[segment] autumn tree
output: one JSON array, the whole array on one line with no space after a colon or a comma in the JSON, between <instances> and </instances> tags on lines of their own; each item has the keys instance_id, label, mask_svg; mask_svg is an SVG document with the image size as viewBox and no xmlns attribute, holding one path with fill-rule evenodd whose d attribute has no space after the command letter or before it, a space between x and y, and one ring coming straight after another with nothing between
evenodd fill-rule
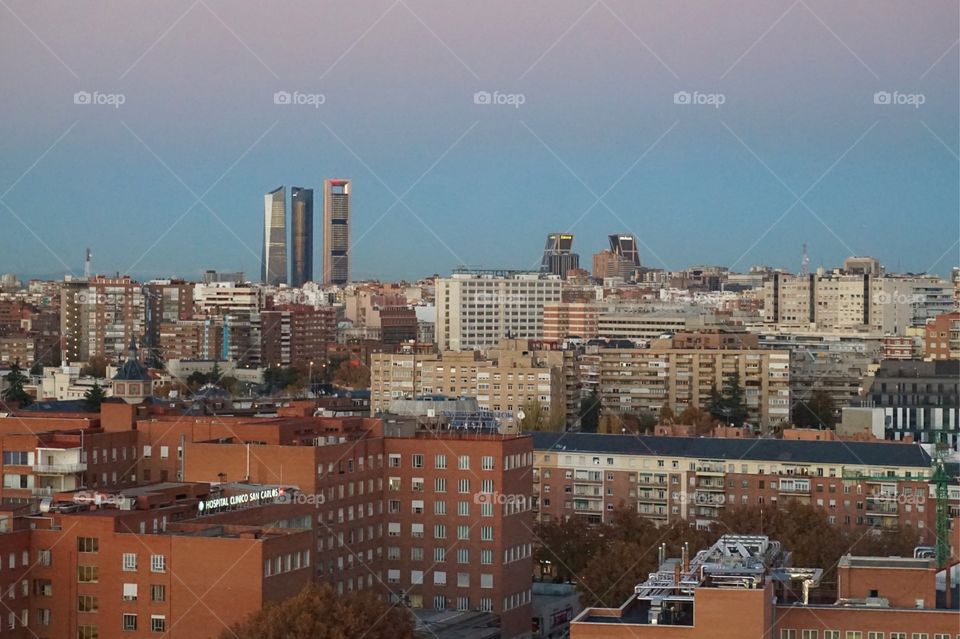
<instances>
[{"instance_id":1,"label":"autumn tree","mask_svg":"<svg viewBox=\"0 0 960 639\"><path fill-rule=\"evenodd\" d=\"M709 435L713 428L715 421L710 413L696 406L689 406L681 412L676 421L682 425L689 425L693 426L696 435Z\"/></svg>"},{"instance_id":2,"label":"autumn tree","mask_svg":"<svg viewBox=\"0 0 960 639\"><path fill-rule=\"evenodd\" d=\"M538 544L535 554L535 559L541 566L541 571L548 563L551 568L554 580L558 582L573 582L583 570L586 564L601 546L603 542L602 537L597 534L597 530L583 518L574 516L564 520L538 523L535 537Z\"/></svg>"},{"instance_id":3,"label":"autumn tree","mask_svg":"<svg viewBox=\"0 0 960 639\"><path fill-rule=\"evenodd\" d=\"M660 408L658 415L658 422L661 424L671 424L675 423L676 418L673 410L667 405L665 405Z\"/></svg>"},{"instance_id":4,"label":"autumn tree","mask_svg":"<svg viewBox=\"0 0 960 639\"><path fill-rule=\"evenodd\" d=\"M316 586L310 585L293 598L278 602L272 602L252 614L243 622L221 633L221 639L345 639L355 637L367 639L415 639L414 626L411 615L404 607L392 606L368 589L339 596L330 585Z\"/></svg>"},{"instance_id":5,"label":"autumn tree","mask_svg":"<svg viewBox=\"0 0 960 639\"><path fill-rule=\"evenodd\" d=\"M336 369L334 376L334 383L341 386L353 389L366 389L370 387L370 369L358 360L343 360Z\"/></svg>"},{"instance_id":6,"label":"autumn tree","mask_svg":"<svg viewBox=\"0 0 960 639\"><path fill-rule=\"evenodd\" d=\"M539 401L531 400L524 403L520 408L522 412L523 416L520 422L520 430L526 432L543 430L547 419L547 412Z\"/></svg>"},{"instance_id":7,"label":"autumn tree","mask_svg":"<svg viewBox=\"0 0 960 639\"><path fill-rule=\"evenodd\" d=\"M581 603L586 606L618 607L630 598L636 585L646 580L647 576L656 566L657 554L656 545L646 546L635 542L616 540L603 548L586 566L577 582L577 587Z\"/></svg>"},{"instance_id":8,"label":"autumn tree","mask_svg":"<svg viewBox=\"0 0 960 639\"><path fill-rule=\"evenodd\" d=\"M86 365L81 370L81 375L97 378L106 378L106 373L107 361L103 356L95 355L90 357Z\"/></svg>"},{"instance_id":9,"label":"autumn tree","mask_svg":"<svg viewBox=\"0 0 960 639\"><path fill-rule=\"evenodd\" d=\"M836 424L836 406L832 396L824 390L818 389L813 391L806 401L798 400L793 408L792 417L793 424L799 427L825 429L833 429Z\"/></svg>"}]
</instances>

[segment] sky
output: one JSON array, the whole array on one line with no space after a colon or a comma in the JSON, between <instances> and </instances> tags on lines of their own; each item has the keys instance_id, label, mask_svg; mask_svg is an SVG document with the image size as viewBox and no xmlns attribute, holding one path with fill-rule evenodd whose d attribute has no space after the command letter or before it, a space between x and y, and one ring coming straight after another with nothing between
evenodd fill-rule
<instances>
[{"instance_id":1,"label":"sky","mask_svg":"<svg viewBox=\"0 0 960 639\"><path fill-rule=\"evenodd\" d=\"M837 267L849 254L876 255L890 270L945 273L960 262L958 2L775 0L364 0L356 2L209 0L129 2L0 0L0 272L53 278L82 273L84 248L92 249L94 272L197 279L205 269L240 270L259 277L264 193L282 185L322 188L323 178L341 177L353 180L352 278L399 279L448 273L458 266L525 269L538 265L547 232L572 232L583 267L613 232L635 233L644 265L672 269L716 263L741 271L760 264L797 270L805 243L812 266ZM321 243L318 224L314 253L318 269Z\"/></svg>"}]
</instances>

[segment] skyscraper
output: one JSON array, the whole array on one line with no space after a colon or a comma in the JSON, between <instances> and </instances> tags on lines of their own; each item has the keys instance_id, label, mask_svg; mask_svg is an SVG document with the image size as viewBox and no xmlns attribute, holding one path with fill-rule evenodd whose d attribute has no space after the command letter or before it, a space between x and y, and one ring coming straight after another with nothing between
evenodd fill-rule
<instances>
[{"instance_id":1,"label":"skyscraper","mask_svg":"<svg viewBox=\"0 0 960 639\"><path fill-rule=\"evenodd\" d=\"M297 187L291 187L291 243L290 286L300 288L305 283L313 280L314 276L313 269L313 189Z\"/></svg>"},{"instance_id":2,"label":"skyscraper","mask_svg":"<svg viewBox=\"0 0 960 639\"><path fill-rule=\"evenodd\" d=\"M550 233L547 238L541 264L541 271L554 274L566 280L567 274L570 270L579 268L579 255L572 252L573 234L565 233Z\"/></svg>"},{"instance_id":3,"label":"skyscraper","mask_svg":"<svg viewBox=\"0 0 960 639\"><path fill-rule=\"evenodd\" d=\"M350 181L343 179L328 179L324 181L323 240L323 266L322 283L326 285L331 284L345 284L350 280L349 260L350 238L349 228L350 206Z\"/></svg>"},{"instance_id":4,"label":"skyscraper","mask_svg":"<svg viewBox=\"0 0 960 639\"><path fill-rule=\"evenodd\" d=\"M281 186L265 195L264 202L264 230L261 269L261 279L264 284L276 285L287 282L286 227L285 188Z\"/></svg>"},{"instance_id":5,"label":"skyscraper","mask_svg":"<svg viewBox=\"0 0 960 639\"><path fill-rule=\"evenodd\" d=\"M610 249L614 254L623 258L635 268L639 268L641 264L636 238L633 234L615 234L609 236Z\"/></svg>"}]
</instances>

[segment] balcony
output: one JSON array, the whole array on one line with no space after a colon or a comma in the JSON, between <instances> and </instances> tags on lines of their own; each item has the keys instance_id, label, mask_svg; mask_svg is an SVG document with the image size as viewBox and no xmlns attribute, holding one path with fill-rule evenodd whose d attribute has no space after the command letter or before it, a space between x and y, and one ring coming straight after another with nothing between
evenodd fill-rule
<instances>
[{"instance_id":1,"label":"balcony","mask_svg":"<svg viewBox=\"0 0 960 639\"><path fill-rule=\"evenodd\" d=\"M87 463L54 463L52 464L34 464L32 468L35 474L52 475L60 475L81 473L87 470Z\"/></svg>"}]
</instances>

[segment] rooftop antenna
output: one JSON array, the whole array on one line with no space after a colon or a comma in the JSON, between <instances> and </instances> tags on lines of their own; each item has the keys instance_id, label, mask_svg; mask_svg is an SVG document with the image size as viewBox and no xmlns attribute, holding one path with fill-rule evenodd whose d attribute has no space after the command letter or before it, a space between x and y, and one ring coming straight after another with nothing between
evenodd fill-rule
<instances>
[{"instance_id":1,"label":"rooftop antenna","mask_svg":"<svg viewBox=\"0 0 960 639\"><path fill-rule=\"evenodd\" d=\"M84 279L90 280L91 275L91 259L92 255L91 251L88 247L85 254L84 273Z\"/></svg>"},{"instance_id":2,"label":"rooftop antenna","mask_svg":"<svg viewBox=\"0 0 960 639\"><path fill-rule=\"evenodd\" d=\"M810 261L807 249L807 245L805 242L802 246L802 256L800 268L799 273L800 276L805 276L809 274L809 267Z\"/></svg>"}]
</instances>

